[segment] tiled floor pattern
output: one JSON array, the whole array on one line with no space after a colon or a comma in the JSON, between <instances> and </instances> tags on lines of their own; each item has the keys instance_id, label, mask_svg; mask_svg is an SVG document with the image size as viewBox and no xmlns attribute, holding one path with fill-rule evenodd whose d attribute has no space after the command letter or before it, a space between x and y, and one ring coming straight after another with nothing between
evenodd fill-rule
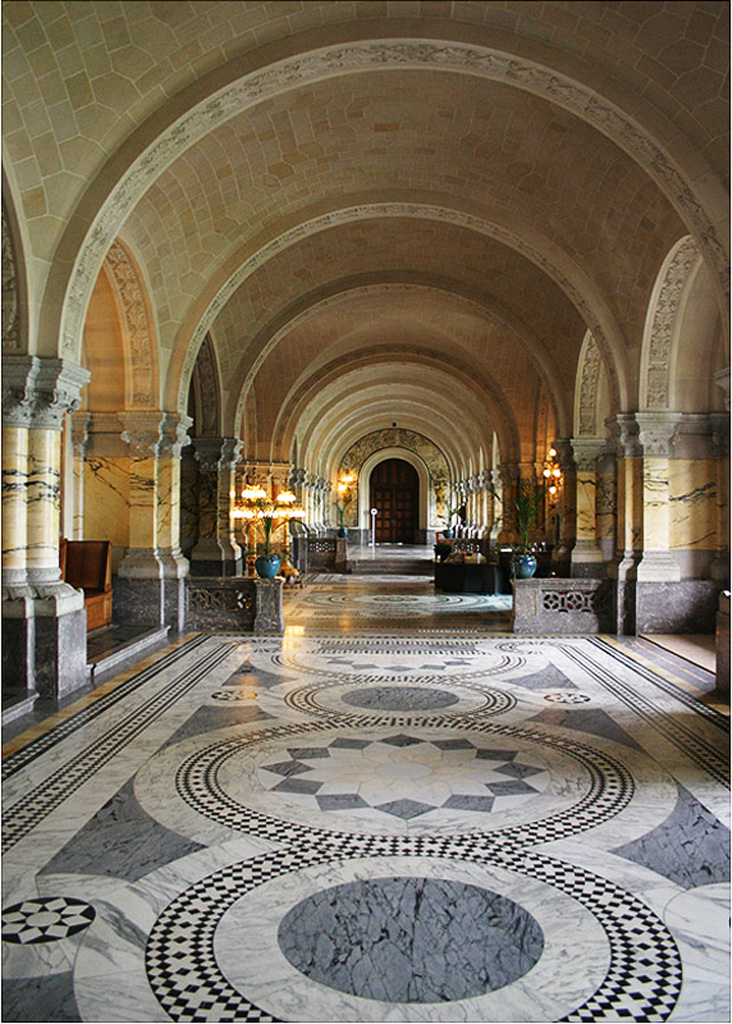
<instances>
[{"instance_id":1,"label":"tiled floor pattern","mask_svg":"<svg viewBox=\"0 0 732 1024\"><path fill-rule=\"evenodd\" d=\"M277 638L194 637L50 727L16 742L4 761L4 1020L180 1021L720 1021L729 1019L729 856L728 719L622 643L598 638L518 639L480 634L439 637L398 630L387 637L327 635L322 621L311 620L308 635Z\"/></svg>"}]
</instances>

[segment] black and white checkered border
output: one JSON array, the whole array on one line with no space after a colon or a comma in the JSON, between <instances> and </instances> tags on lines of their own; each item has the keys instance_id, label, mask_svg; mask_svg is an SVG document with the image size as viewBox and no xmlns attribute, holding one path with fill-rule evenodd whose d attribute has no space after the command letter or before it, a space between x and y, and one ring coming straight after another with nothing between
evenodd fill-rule
<instances>
[{"instance_id":1,"label":"black and white checkered border","mask_svg":"<svg viewBox=\"0 0 732 1024\"><path fill-rule=\"evenodd\" d=\"M397 724L412 725L435 717L436 711L380 712L376 709L368 716L354 712L331 708L319 702L319 697L323 692L350 684L341 677L336 680L309 684L287 692L284 697L285 704L294 710L332 720L337 717L338 722L354 727L359 727ZM441 710L438 714L446 720L459 717L463 725L472 724L473 720L504 713L516 706L516 699L508 692L461 682L450 677L442 680L442 685L458 685L477 694L484 701L480 707L470 709L458 708L453 711ZM398 680L390 681L389 685L396 686L415 685L416 680L412 675ZM363 685L363 679L349 680L353 687Z\"/></svg>"},{"instance_id":2,"label":"black and white checkered border","mask_svg":"<svg viewBox=\"0 0 732 1024\"><path fill-rule=\"evenodd\" d=\"M397 840L364 836L344 840L337 853L315 848L283 850L224 868L195 884L174 899L154 923L146 947L146 970L151 989L168 1016L177 1021L277 1021L230 985L217 964L214 948L215 933L223 916L238 899L261 884L303 868L351 859L393 855L457 859L498 866L553 886L593 914L605 932L611 952L607 974L590 999L560 1019L567 1021L667 1020L678 1000L682 978L680 955L672 936L654 912L643 902L610 881L588 871L545 856L523 850L516 844L490 845L477 851L471 842L467 849L460 841L401 837Z\"/></svg>"},{"instance_id":3,"label":"black and white checkered border","mask_svg":"<svg viewBox=\"0 0 732 1024\"><path fill-rule=\"evenodd\" d=\"M131 693L182 658L187 656L203 643L210 642L211 638L204 635L198 635L187 641L179 647L163 656L153 664L144 669L73 715L60 721L54 728L38 737L3 759L2 766L2 777L3 781L11 777L42 754L57 745L70 735L97 718Z\"/></svg>"},{"instance_id":4,"label":"black and white checkered border","mask_svg":"<svg viewBox=\"0 0 732 1024\"><path fill-rule=\"evenodd\" d=\"M49 814L93 776L98 770L138 737L153 721L169 710L170 706L207 676L216 666L227 658L233 649L232 644L216 644L212 647L204 647L204 654L193 666L189 665L175 678L122 721L111 726L102 735L91 740L86 748L60 767L40 785L7 810L3 816L2 849L3 854L22 839Z\"/></svg>"},{"instance_id":5,"label":"black and white checkered border","mask_svg":"<svg viewBox=\"0 0 732 1024\"><path fill-rule=\"evenodd\" d=\"M281 739L290 740L314 733L337 732L331 724L322 722L280 724L253 735L236 736L203 748L187 758L177 770L175 782L179 795L193 810L227 828L252 834L277 842L315 842L321 837L342 837L349 834L330 828L318 828L289 822L244 806L235 800L218 784L218 772L226 761L248 747ZM551 814L541 820L498 829L490 833L491 841L505 840L531 846L569 837L603 823L619 813L631 800L634 790L633 777L622 764L604 753L570 739L546 734L539 730L484 722L475 725L474 732L545 745L568 756L583 766L589 775L589 785L586 792L572 808ZM435 716L434 727L456 726L456 721ZM478 834L483 842L485 833Z\"/></svg>"}]
</instances>

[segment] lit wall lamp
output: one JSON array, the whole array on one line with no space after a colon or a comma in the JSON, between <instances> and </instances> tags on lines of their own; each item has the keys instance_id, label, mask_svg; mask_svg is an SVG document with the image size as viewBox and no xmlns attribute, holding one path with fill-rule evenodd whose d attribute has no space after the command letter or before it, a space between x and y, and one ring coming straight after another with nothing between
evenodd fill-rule
<instances>
[{"instance_id":1,"label":"lit wall lamp","mask_svg":"<svg viewBox=\"0 0 732 1024\"><path fill-rule=\"evenodd\" d=\"M553 504L559 500L562 481L562 471L557 460L557 450L553 447L549 449L547 458L544 463L543 474L546 488L550 503Z\"/></svg>"}]
</instances>

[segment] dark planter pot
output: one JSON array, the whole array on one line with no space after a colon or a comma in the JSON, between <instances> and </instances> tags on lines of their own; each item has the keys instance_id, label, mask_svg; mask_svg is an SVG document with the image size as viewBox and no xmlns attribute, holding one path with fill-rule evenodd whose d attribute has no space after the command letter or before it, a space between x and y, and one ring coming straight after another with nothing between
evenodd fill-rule
<instances>
[{"instance_id":1,"label":"dark planter pot","mask_svg":"<svg viewBox=\"0 0 732 1024\"><path fill-rule=\"evenodd\" d=\"M446 539L452 539L453 537L453 530L448 528L442 531L442 536Z\"/></svg>"},{"instance_id":2,"label":"dark planter pot","mask_svg":"<svg viewBox=\"0 0 732 1024\"><path fill-rule=\"evenodd\" d=\"M532 554L515 554L513 557L514 577L517 579L529 579L533 577L536 571L537 563L535 556Z\"/></svg>"},{"instance_id":3,"label":"dark planter pot","mask_svg":"<svg viewBox=\"0 0 732 1024\"><path fill-rule=\"evenodd\" d=\"M339 527L337 532L338 538L348 538L348 528L343 527Z\"/></svg>"},{"instance_id":4,"label":"dark planter pot","mask_svg":"<svg viewBox=\"0 0 732 1024\"><path fill-rule=\"evenodd\" d=\"M277 574L280 568L281 560L279 556L275 555L259 555L255 561L255 568L257 573L260 578L269 579L273 579Z\"/></svg>"}]
</instances>

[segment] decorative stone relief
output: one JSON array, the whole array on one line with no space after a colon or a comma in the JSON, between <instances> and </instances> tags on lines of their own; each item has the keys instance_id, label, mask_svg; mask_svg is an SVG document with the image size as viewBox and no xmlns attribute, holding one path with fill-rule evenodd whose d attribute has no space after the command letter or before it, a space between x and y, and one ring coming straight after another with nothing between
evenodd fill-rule
<instances>
[{"instance_id":1,"label":"decorative stone relief","mask_svg":"<svg viewBox=\"0 0 732 1024\"><path fill-rule=\"evenodd\" d=\"M3 204L2 211L2 351L18 351L20 347L20 322L19 313L20 307L17 274L17 262L10 229Z\"/></svg>"},{"instance_id":2,"label":"decorative stone relief","mask_svg":"<svg viewBox=\"0 0 732 1024\"><path fill-rule=\"evenodd\" d=\"M597 467L597 459L607 442L601 438L572 438L571 443L575 465L578 471L587 472L595 472Z\"/></svg>"},{"instance_id":3,"label":"decorative stone relief","mask_svg":"<svg viewBox=\"0 0 732 1024\"><path fill-rule=\"evenodd\" d=\"M193 381L196 397L196 410L201 422L196 424L198 436L215 436L219 431L218 421L219 399L214 351L210 336L206 335L198 352L193 373Z\"/></svg>"},{"instance_id":4,"label":"decorative stone relief","mask_svg":"<svg viewBox=\"0 0 732 1024\"><path fill-rule=\"evenodd\" d=\"M195 457L199 464L202 471L207 472L229 471L234 470L240 457L242 443L237 438L227 437L223 438L205 437L197 437L192 440L195 447Z\"/></svg>"},{"instance_id":5,"label":"decorative stone relief","mask_svg":"<svg viewBox=\"0 0 732 1024\"><path fill-rule=\"evenodd\" d=\"M636 415L639 431L639 440L645 456L652 456L666 458L671 457L676 436L682 418L681 414L664 412L666 413L640 413Z\"/></svg>"},{"instance_id":6,"label":"decorative stone relief","mask_svg":"<svg viewBox=\"0 0 732 1024\"><path fill-rule=\"evenodd\" d=\"M161 440L158 454L180 459L182 450L191 442L188 433L193 421L189 416L175 413L164 413L161 424Z\"/></svg>"},{"instance_id":7,"label":"decorative stone relief","mask_svg":"<svg viewBox=\"0 0 732 1024\"><path fill-rule=\"evenodd\" d=\"M341 460L338 475L350 472L360 473L361 467L368 457L381 449L401 447L418 455L426 465L432 481L449 479L449 471L446 458L437 446L427 438L417 432L401 428L387 428L369 434L355 442L347 451Z\"/></svg>"},{"instance_id":8,"label":"decorative stone relief","mask_svg":"<svg viewBox=\"0 0 732 1024\"><path fill-rule=\"evenodd\" d=\"M638 436L639 427L635 415L631 413L621 413L616 416L616 428L618 433L617 444L617 457L623 459L640 458L643 454L643 449Z\"/></svg>"},{"instance_id":9,"label":"decorative stone relief","mask_svg":"<svg viewBox=\"0 0 732 1024\"><path fill-rule=\"evenodd\" d=\"M229 118L275 94L324 77L374 68L437 68L475 75L527 89L574 113L606 135L627 152L666 190L702 239L711 264L724 287L728 289L728 266L724 248L697 195L663 150L642 127L587 86L547 68L512 55L461 42L401 39L351 42L296 55L242 77L183 115L138 156L93 221L75 264L68 287L62 321L61 342L64 352L73 353L81 336L87 300L104 257L121 224L152 182L187 148Z\"/></svg>"},{"instance_id":10,"label":"decorative stone relief","mask_svg":"<svg viewBox=\"0 0 732 1024\"><path fill-rule=\"evenodd\" d=\"M694 240L688 236L678 248L669 265L658 296L650 335L644 357L646 408L664 408L668 406L670 390L670 362L673 334L683 290L692 269L701 256Z\"/></svg>"},{"instance_id":11,"label":"decorative stone relief","mask_svg":"<svg viewBox=\"0 0 732 1024\"><path fill-rule=\"evenodd\" d=\"M122 440L129 445L132 457L142 459L158 455L161 438L162 415L158 410L145 414L139 412L131 413L122 413L119 417L124 429L121 434Z\"/></svg>"},{"instance_id":12,"label":"decorative stone relief","mask_svg":"<svg viewBox=\"0 0 732 1024\"><path fill-rule=\"evenodd\" d=\"M81 389L91 379L88 371L64 360L8 355L3 358L3 421L5 425L41 429L61 430L65 416L78 408L81 402Z\"/></svg>"},{"instance_id":13,"label":"decorative stone relief","mask_svg":"<svg viewBox=\"0 0 732 1024\"><path fill-rule=\"evenodd\" d=\"M119 242L115 241L109 249L106 258L123 313L129 346L131 378L131 406L148 408L156 404L152 392L153 370L152 349L153 341L138 274L126 250Z\"/></svg>"},{"instance_id":14,"label":"decorative stone relief","mask_svg":"<svg viewBox=\"0 0 732 1024\"><path fill-rule=\"evenodd\" d=\"M596 424L596 402L600 372L602 364L600 350L593 335L589 333L582 357L580 376L578 408L578 435L594 435L597 429Z\"/></svg>"}]
</instances>

